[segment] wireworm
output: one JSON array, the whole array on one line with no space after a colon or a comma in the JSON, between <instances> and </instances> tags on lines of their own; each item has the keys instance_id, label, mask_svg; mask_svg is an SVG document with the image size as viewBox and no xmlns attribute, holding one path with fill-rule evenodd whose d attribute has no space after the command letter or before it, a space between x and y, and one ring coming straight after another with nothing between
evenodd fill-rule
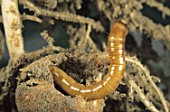
<instances>
[{"instance_id":1,"label":"wireworm","mask_svg":"<svg viewBox=\"0 0 170 112\"><path fill-rule=\"evenodd\" d=\"M80 95L85 99L89 101L103 98L110 93L112 93L117 87L122 79L124 75L125 65L124 48L124 44L126 33L126 26L123 22L119 21L117 21L113 26L109 35L108 40L108 49L110 61L110 64L107 75L99 82L93 85L86 86L77 82L72 78L69 76L62 70L53 65L49 66L49 69L51 73L53 76L55 83L56 83L66 92L70 95L73 96Z\"/></svg>"}]
</instances>

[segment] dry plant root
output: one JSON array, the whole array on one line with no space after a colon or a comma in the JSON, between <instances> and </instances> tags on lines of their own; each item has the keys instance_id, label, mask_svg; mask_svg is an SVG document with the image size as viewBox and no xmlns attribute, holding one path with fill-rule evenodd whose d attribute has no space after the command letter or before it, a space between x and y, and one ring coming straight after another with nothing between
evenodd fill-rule
<instances>
[{"instance_id":1,"label":"dry plant root","mask_svg":"<svg viewBox=\"0 0 170 112\"><path fill-rule=\"evenodd\" d=\"M9 52L11 58L13 58L24 53L24 46L22 34L22 23L18 7L18 0L2 0L1 6L3 22L4 27L5 31L6 39Z\"/></svg>"},{"instance_id":2,"label":"dry plant root","mask_svg":"<svg viewBox=\"0 0 170 112\"><path fill-rule=\"evenodd\" d=\"M144 67L143 66L137 59L129 57L126 57L126 60L129 64L129 62L135 64L135 66L139 67L145 75L151 85L155 91L158 96L160 100L160 103L161 101L163 107L161 108L164 108L165 112L169 112L169 110L165 99L163 95L154 82L151 77L148 70ZM159 110L157 110L155 106L149 101L142 91L142 89L140 89L134 81L129 77L127 78L128 80L128 82L133 89L134 87L134 89L138 94L138 95L143 103L148 109L149 110L155 112L159 112ZM145 80L146 82L146 79Z\"/></svg>"}]
</instances>

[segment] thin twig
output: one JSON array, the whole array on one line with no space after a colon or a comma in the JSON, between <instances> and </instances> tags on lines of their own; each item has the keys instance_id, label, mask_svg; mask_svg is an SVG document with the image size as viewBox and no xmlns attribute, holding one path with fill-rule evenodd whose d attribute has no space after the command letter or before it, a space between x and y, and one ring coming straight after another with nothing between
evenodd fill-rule
<instances>
[{"instance_id":1,"label":"thin twig","mask_svg":"<svg viewBox=\"0 0 170 112\"><path fill-rule=\"evenodd\" d=\"M29 20L34 21L40 23L44 22L39 18L38 17L24 14L22 16L21 14L21 19L24 20ZM2 17L1 15L0 17L0 23L2 23L3 22Z\"/></svg>"},{"instance_id":2,"label":"thin twig","mask_svg":"<svg viewBox=\"0 0 170 112\"><path fill-rule=\"evenodd\" d=\"M89 44L89 47L92 47L93 49L97 49L96 46L96 45L90 37L90 33L92 29L91 28L91 24L88 24L87 31L85 37L87 40Z\"/></svg>"},{"instance_id":3,"label":"thin twig","mask_svg":"<svg viewBox=\"0 0 170 112\"><path fill-rule=\"evenodd\" d=\"M40 23L44 22L39 18L38 17L25 14L24 13L21 17L22 20L29 20L34 21Z\"/></svg>"},{"instance_id":4,"label":"thin twig","mask_svg":"<svg viewBox=\"0 0 170 112\"><path fill-rule=\"evenodd\" d=\"M165 111L165 112L169 112L168 106L167 106L165 98L164 99L163 95L153 81L150 76L149 71L145 68L143 66L140 62L128 57L126 57L126 61L132 63L133 63L139 67L144 73L151 84L155 90L156 92L159 96Z\"/></svg>"},{"instance_id":5,"label":"thin twig","mask_svg":"<svg viewBox=\"0 0 170 112\"><path fill-rule=\"evenodd\" d=\"M170 9L162 4L158 2L155 0L141 0L141 2L145 3L150 6L153 7L157 8L158 10L162 12L164 19L166 15L169 16L170 16Z\"/></svg>"},{"instance_id":6,"label":"thin twig","mask_svg":"<svg viewBox=\"0 0 170 112\"><path fill-rule=\"evenodd\" d=\"M47 30L45 30L39 34L44 38L42 39L46 40L49 46L53 46L54 40L53 38L49 36Z\"/></svg>"},{"instance_id":7,"label":"thin twig","mask_svg":"<svg viewBox=\"0 0 170 112\"><path fill-rule=\"evenodd\" d=\"M129 83L134 89L137 93L141 100L142 103L143 101L143 103L147 108L149 110L153 112L159 112L154 106L150 101L149 103L149 101L142 91L141 90L132 79L129 78L128 83L129 81Z\"/></svg>"},{"instance_id":8,"label":"thin twig","mask_svg":"<svg viewBox=\"0 0 170 112\"><path fill-rule=\"evenodd\" d=\"M24 0L20 0L20 4L21 2L26 8L27 6L29 10L33 10L37 15L40 15L49 17L53 17L58 20L59 19L65 21L73 22L76 23L91 24L93 28L99 31L104 31L104 29L100 22L95 22L94 20L87 17L79 16L81 15L76 15L72 13L62 12L56 12L46 9L44 9L40 7L36 6L30 1Z\"/></svg>"}]
</instances>

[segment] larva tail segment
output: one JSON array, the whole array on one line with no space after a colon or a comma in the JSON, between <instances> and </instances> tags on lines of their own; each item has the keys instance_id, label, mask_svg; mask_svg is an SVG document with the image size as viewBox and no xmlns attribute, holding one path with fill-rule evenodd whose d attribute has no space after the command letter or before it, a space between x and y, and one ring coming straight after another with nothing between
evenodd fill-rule
<instances>
[{"instance_id":1,"label":"larva tail segment","mask_svg":"<svg viewBox=\"0 0 170 112\"><path fill-rule=\"evenodd\" d=\"M124 48L124 44L126 32L126 26L123 22L119 21L115 23L112 28L108 38L108 48L110 60L110 64L109 69L107 74L102 81L99 82L93 85L87 86L81 84L77 82L72 78L65 73L64 71L57 67L52 65L53 66L49 66L49 69L51 73L53 76L55 83L56 83L65 91L72 96L80 95L85 99L89 101L90 100L94 100L103 98L110 93L112 93L117 87L122 79L124 75L125 65Z\"/></svg>"}]
</instances>

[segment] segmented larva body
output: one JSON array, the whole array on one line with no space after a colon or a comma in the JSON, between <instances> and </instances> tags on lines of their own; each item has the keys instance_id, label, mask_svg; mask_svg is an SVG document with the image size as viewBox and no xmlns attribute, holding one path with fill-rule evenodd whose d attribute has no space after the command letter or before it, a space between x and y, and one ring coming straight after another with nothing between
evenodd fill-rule
<instances>
[{"instance_id":1,"label":"segmented larva body","mask_svg":"<svg viewBox=\"0 0 170 112\"><path fill-rule=\"evenodd\" d=\"M124 49L124 44L126 32L126 27L124 23L120 22L116 22L113 26L109 35L108 40L108 47L110 60L110 64L108 72L106 76L99 82L93 85L86 86L77 82L72 78L66 74L63 70L60 69L55 66L50 66L49 68L51 73L52 73L55 83L56 83L65 91L70 95L72 96L81 95L84 99L88 100L92 100L99 99L103 98L110 93L112 93L117 87L122 79L124 75L125 64Z\"/></svg>"}]
</instances>

